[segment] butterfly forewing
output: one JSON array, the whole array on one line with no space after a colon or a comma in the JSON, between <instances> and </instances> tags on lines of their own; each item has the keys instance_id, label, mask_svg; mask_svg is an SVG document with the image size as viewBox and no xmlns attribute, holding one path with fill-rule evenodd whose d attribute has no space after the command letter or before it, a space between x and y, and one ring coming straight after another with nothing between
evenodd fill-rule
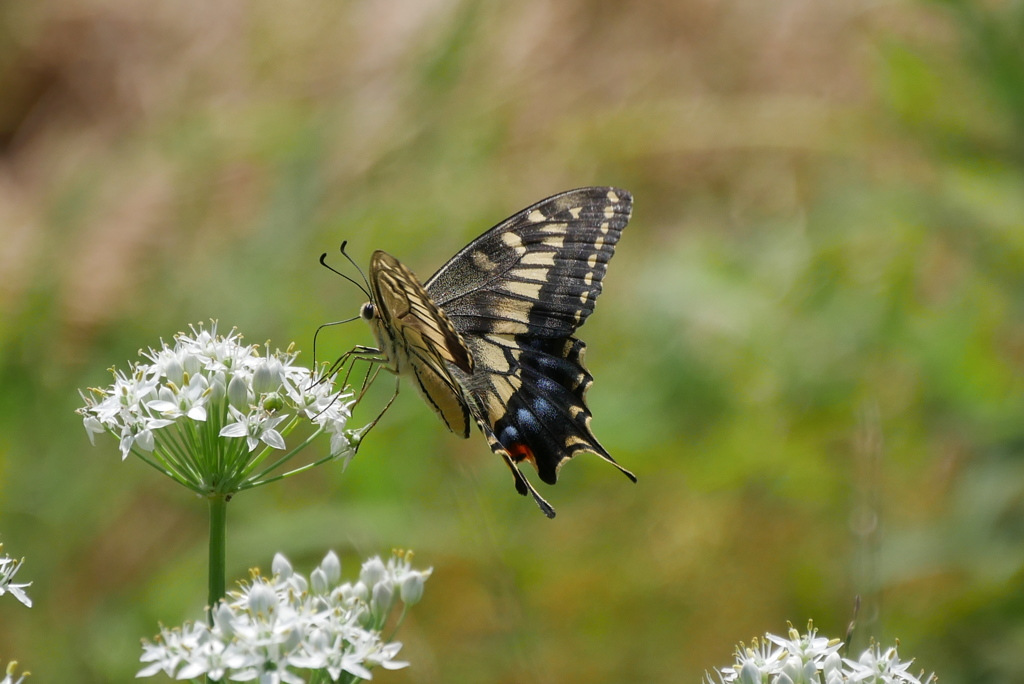
<instances>
[{"instance_id":1,"label":"butterfly forewing","mask_svg":"<svg viewBox=\"0 0 1024 684\"><path fill-rule=\"evenodd\" d=\"M370 282L378 313L372 322L381 349L396 373L404 374L414 379L420 392L451 431L468 438L470 426L469 411L461 388L453 381L448 364L463 371L472 371L473 362L465 343L446 316L434 303L411 271L385 252L376 251L371 259Z\"/></svg>"},{"instance_id":2,"label":"butterfly forewing","mask_svg":"<svg viewBox=\"0 0 1024 684\"><path fill-rule=\"evenodd\" d=\"M633 198L626 191L610 188L585 188L556 195L527 208L499 224L469 244L428 280L425 286L433 299L447 314L457 330L463 333L527 334L548 337L563 337L572 334L588 317L601 290L607 263L630 216Z\"/></svg>"}]
</instances>

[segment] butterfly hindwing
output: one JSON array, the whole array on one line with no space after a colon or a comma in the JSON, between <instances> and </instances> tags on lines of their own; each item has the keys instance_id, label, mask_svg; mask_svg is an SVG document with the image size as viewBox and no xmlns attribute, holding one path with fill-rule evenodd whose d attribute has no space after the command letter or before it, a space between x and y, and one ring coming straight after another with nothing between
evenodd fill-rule
<instances>
[{"instance_id":1,"label":"butterfly hindwing","mask_svg":"<svg viewBox=\"0 0 1024 684\"><path fill-rule=\"evenodd\" d=\"M585 394L593 380L583 361L585 343L575 338L545 338L526 336L485 335L468 337L467 341L474 356L480 361L471 379L460 376L460 382L467 386L474 400L474 412L487 426L494 439L490 447L507 461L516 464L526 461L532 463L544 483L555 484L562 463L580 452L593 453L610 462L633 479L632 474L621 468L601 445L591 431L591 414L585 403Z\"/></svg>"}]
</instances>

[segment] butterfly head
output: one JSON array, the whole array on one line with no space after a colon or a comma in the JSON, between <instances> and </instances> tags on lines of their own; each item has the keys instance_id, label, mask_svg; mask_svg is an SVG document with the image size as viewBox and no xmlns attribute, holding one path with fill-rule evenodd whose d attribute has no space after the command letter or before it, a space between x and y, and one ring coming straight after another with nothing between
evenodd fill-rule
<instances>
[{"instance_id":1,"label":"butterfly head","mask_svg":"<svg viewBox=\"0 0 1024 684\"><path fill-rule=\"evenodd\" d=\"M376 339L378 347L383 357L391 363L398 363L397 368L405 365L399 362L399 357L396 352L394 339L385 329L385 325L382 318L382 309L371 300L364 303L360 308L359 317L369 325Z\"/></svg>"}]
</instances>

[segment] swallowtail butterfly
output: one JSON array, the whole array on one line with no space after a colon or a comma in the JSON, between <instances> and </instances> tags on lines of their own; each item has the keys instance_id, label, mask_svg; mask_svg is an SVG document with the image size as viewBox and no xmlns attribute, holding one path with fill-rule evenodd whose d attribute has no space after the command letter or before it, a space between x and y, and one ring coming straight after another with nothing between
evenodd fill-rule
<instances>
[{"instance_id":1,"label":"swallowtail butterfly","mask_svg":"<svg viewBox=\"0 0 1024 684\"><path fill-rule=\"evenodd\" d=\"M573 335L594 309L608 262L631 214L632 198L628 191L607 187L589 187L564 192L538 202L496 225L468 244L423 284L400 261L380 250L372 255L368 277L371 300L363 305L359 314L372 328L379 348L357 348L361 355L414 382L421 394L451 431L466 439L475 421L493 451L511 468L519 494L530 493L548 518L556 514L516 466L525 460L533 464L543 482L554 485L563 462L581 452L592 452L612 464L635 482L634 474L619 466L593 435L585 395L593 379L584 366L584 343Z\"/></svg>"}]
</instances>

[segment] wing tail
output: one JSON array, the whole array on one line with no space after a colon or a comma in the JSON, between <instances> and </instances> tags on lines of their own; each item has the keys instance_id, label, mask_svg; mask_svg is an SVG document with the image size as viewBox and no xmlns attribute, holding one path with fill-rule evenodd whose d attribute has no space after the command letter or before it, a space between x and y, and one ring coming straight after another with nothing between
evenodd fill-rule
<instances>
[{"instance_id":1,"label":"wing tail","mask_svg":"<svg viewBox=\"0 0 1024 684\"><path fill-rule=\"evenodd\" d=\"M586 344L575 338L549 339L520 336L513 338L488 336L473 339L474 355L494 361L499 354L503 355L502 371L493 371L484 380L479 369L474 376L476 405L490 433L514 464L528 461L534 465L542 481L555 485L561 465L582 451L592 453L615 466L635 483L635 476L617 463L598 441L590 428L591 414L585 403L585 393L594 380L582 363Z\"/></svg>"},{"instance_id":2,"label":"wing tail","mask_svg":"<svg viewBox=\"0 0 1024 684\"><path fill-rule=\"evenodd\" d=\"M478 420L478 424L493 452L501 457L513 474L517 492L524 496L530 493L542 512L550 519L556 516L555 510L537 491L517 466L514 460L495 435L489 426L483 420Z\"/></svg>"}]
</instances>

